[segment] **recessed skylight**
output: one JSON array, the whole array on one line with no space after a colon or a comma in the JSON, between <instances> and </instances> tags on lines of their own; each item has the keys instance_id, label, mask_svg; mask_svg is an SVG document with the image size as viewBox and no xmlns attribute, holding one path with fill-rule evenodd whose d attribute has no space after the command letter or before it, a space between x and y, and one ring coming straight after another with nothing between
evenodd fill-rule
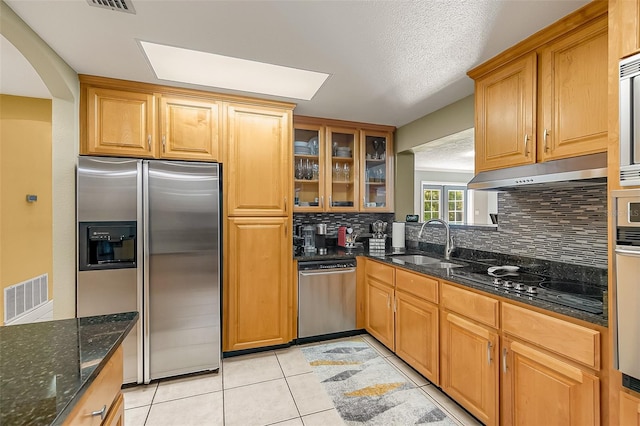
<instances>
[{"instance_id":1,"label":"recessed skylight","mask_svg":"<svg viewBox=\"0 0 640 426\"><path fill-rule=\"evenodd\" d=\"M158 79L173 81L219 88L306 100L312 99L315 94L330 74L292 68L220 55L140 41L142 47Z\"/></svg>"}]
</instances>

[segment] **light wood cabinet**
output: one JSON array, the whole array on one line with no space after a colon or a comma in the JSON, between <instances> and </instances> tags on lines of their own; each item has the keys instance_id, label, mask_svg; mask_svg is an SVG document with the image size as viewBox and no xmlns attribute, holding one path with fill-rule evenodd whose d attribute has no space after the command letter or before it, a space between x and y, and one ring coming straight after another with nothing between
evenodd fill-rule
<instances>
[{"instance_id":1,"label":"light wood cabinet","mask_svg":"<svg viewBox=\"0 0 640 426\"><path fill-rule=\"evenodd\" d=\"M640 0L618 0L616 4L617 15L616 22L619 33L620 46L619 57L622 58L630 56L636 53L640 52Z\"/></svg>"},{"instance_id":2,"label":"light wood cabinet","mask_svg":"<svg viewBox=\"0 0 640 426\"><path fill-rule=\"evenodd\" d=\"M607 2L595 0L467 73L475 82L476 120L475 124L476 172L522 165L607 151L607 92L608 77L607 53Z\"/></svg>"},{"instance_id":3,"label":"light wood cabinet","mask_svg":"<svg viewBox=\"0 0 640 426\"><path fill-rule=\"evenodd\" d=\"M227 208L228 216L286 216L290 214L293 202L291 198L292 162L290 147L291 111L282 109L230 104L227 108L227 131L226 176Z\"/></svg>"},{"instance_id":4,"label":"light wood cabinet","mask_svg":"<svg viewBox=\"0 0 640 426\"><path fill-rule=\"evenodd\" d=\"M380 281L367 273L365 280L366 295L365 326L366 330L374 337L390 349L395 351L394 297L395 299L393 282L387 283ZM368 261L367 266L373 263Z\"/></svg>"},{"instance_id":5,"label":"light wood cabinet","mask_svg":"<svg viewBox=\"0 0 640 426\"><path fill-rule=\"evenodd\" d=\"M395 350L396 354L434 384L439 385L439 341L439 313L437 305L425 301L408 293L396 290L395 295L396 308L395 319Z\"/></svg>"},{"instance_id":6,"label":"light wood cabinet","mask_svg":"<svg viewBox=\"0 0 640 426\"><path fill-rule=\"evenodd\" d=\"M539 54L540 72L539 77L540 109L538 131L538 161L543 161L605 151L607 147L607 115L608 77L607 54L608 50L607 27L607 17L603 16L572 33L546 45L541 49Z\"/></svg>"},{"instance_id":7,"label":"light wood cabinet","mask_svg":"<svg viewBox=\"0 0 640 426\"><path fill-rule=\"evenodd\" d=\"M600 381L596 374L600 367L600 332L537 312L507 303L502 303L502 314L503 345L502 350L502 384L503 424L508 425L538 424L553 425L598 425L600 421Z\"/></svg>"},{"instance_id":8,"label":"light wood cabinet","mask_svg":"<svg viewBox=\"0 0 640 426\"><path fill-rule=\"evenodd\" d=\"M218 154L222 120L221 116L222 110L220 102L168 96L161 96L160 101L160 133L161 147L159 157L168 159L210 161L215 161L220 158Z\"/></svg>"},{"instance_id":9,"label":"light wood cabinet","mask_svg":"<svg viewBox=\"0 0 640 426\"><path fill-rule=\"evenodd\" d=\"M536 65L537 57L535 53L529 53L523 57L505 65L494 72L476 80L475 85L475 102L476 172L532 163L536 162L536 137L535 133L536 95Z\"/></svg>"},{"instance_id":10,"label":"light wood cabinet","mask_svg":"<svg viewBox=\"0 0 640 426\"><path fill-rule=\"evenodd\" d=\"M227 237L225 249L228 280L224 292L223 324L224 330L224 351L233 351L288 343L291 339L289 318L291 294L291 279L290 264L292 256L291 237L289 233L289 217L234 217L228 219L226 229Z\"/></svg>"},{"instance_id":11,"label":"light wood cabinet","mask_svg":"<svg viewBox=\"0 0 640 426\"><path fill-rule=\"evenodd\" d=\"M91 385L77 403L63 423L66 426L73 426L124 425L124 414L123 399L121 391L121 386L123 378L123 352L120 346L115 352ZM103 417L100 414L94 415L95 412L103 412Z\"/></svg>"},{"instance_id":12,"label":"light wood cabinet","mask_svg":"<svg viewBox=\"0 0 640 426\"><path fill-rule=\"evenodd\" d=\"M81 128L81 154L138 157L155 157L157 152L156 111L156 98L153 94L97 87L83 87L81 111L84 115L86 122Z\"/></svg>"},{"instance_id":13,"label":"light wood cabinet","mask_svg":"<svg viewBox=\"0 0 640 426\"><path fill-rule=\"evenodd\" d=\"M621 391L619 395L620 401L619 416L620 422L620 426L640 426L640 399L639 399L628 393Z\"/></svg>"},{"instance_id":14,"label":"light wood cabinet","mask_svg":"<svg viewBox=\"0 0 640 426\"><path fill-rule=\"evenodd\" d=\"M559 357L550 356L533 346L506 338L503 347L503 410L504 416L503 425L538 425L577 426L598 425L600 421L600 408L599 379L595 375L573 365Z\"/></svg>"},{"instance_id":15,"label":"light wood cabinet","mask_svg":"<svg viewBox=\"0 0 640 426\"><path fill-rule=\"evenodd\" d=\"M393 127L300 116L295 116L294 121L294 170L295 212L348 212L369 211L388 212L393 210ZM318 170L316 175L314 167Z\"/></svg>"},{"instance_id":16,"label":"light wood cabinet","mask_svg":"<svg viewBox=\"0 0 640 426\"><path fill-rule=\"evenodd\" d=\"M497 425L499 397L498 390L498 347L499 337L496 330L475 323L458 314L441 310L440 347L441 356L440 363L440 383L443 390L486 425Z\"/></svg>"}]
</instances>

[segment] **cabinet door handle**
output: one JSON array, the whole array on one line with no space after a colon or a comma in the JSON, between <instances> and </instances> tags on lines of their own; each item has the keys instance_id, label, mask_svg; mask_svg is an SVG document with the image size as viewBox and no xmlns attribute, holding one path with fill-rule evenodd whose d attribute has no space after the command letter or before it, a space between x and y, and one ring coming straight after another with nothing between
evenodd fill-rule
<instances>
[{"instance_id":1,"label":"cabinet door handle","mask_svg":"<svg viewBox=\"0 0 640 426\"><path fill-rule=\"evenodd\" d=\"M147 139L148 149L149 150L151 150L151 135L149 134Z\"/></svg>"},{"instance_id":2,"label":"cabinet door handle","mask_svg":"<svg viewBox=\"0 0 640 426\"><path fill-rule=\"evenodd\" d=\"M528 156L529 154L528 143L529 139L528 134L525 134L524 137L524 152L525 156Z\"/></svg>"},{"instance_id":3,"label":"cabinet door handle","mask_svg":"<svg viewBox=\"0 0 640 426\"><path fill-rule=\"evenodd\" d=\"M105 405L104 405L101 410L99 410L91 412L91 416L100 416L101 420L103 420L105 416L107 410L107 406Z\"/></svg>"},{"instance_id":4,"label":"cabinet door handle","mask_svg":"<svg viewBox=\"0 0 640 426\"><path fill-rule=\"evenodd\" d=\"M506 373L507 373L507 348L503 348L502 361L503 359L503 372Z\"/></svg>"},{"instance_id":5,"label":"cabinet door handle","mask_svg":"<svg viewBox=\"0 0 640 426\"><path fill-rule=\"evenodd\" d=\"M545 128L543 133L544 151L544 152L548 152L548 145L547 141L549 133L548 129Z\"/></svg>"},{"instance_id":6,"label":"cabinet door handle","mask_svg":"<svg viewBox=\"0 0 640 426\"><path fill-rule=\"evenodd\" d=\"M331 208L332 205L332 197L330 194L329 199L329 204Z\"/></svg>"},{"instance_id":7,"label":"cabinet door handle","mask_svg":"<svg viewBox=\"0 0 640 426\"><path fill-rule=\"evenodd\" d=\"M365 196L363 196L362 202L362 206L365 207L366 205L365 200Z\"/></svg>"},{"instance_id":8,"label":"cabinet door handle","mask_svg":"<svg viewBox=\"0 0 640 426\"><path fill-rule=\"evenodd\" d=\"M285 195L284 200L284 212L287 213L287 198Z\"/></svg>"},{"instance_id":9,"label":"cabinet door handle","mask_svg":"<svg viewBox=\"0 0 640 426\"><path fill-rule=\"evenodd\" d=\"M323 209L324 207L324 198L322 195L320 198L320 208Z\"/></svg>"},{"instance_id":10,"label":"cabinet door handle","mask_svg":"<svg viewBox=\"0 0 640 426\"><path fill-rule=\"evenodd\" d=\"M162 141L163 153L167 152L166 151L166 135L163 135L162 137Z\"/></svg>"},{"instance_id":11,"label":"cabinet door handle","mask_svg":"<svg viewBox=\"0 0 640 426\"><path fill-rule=\"evenodd\" d=\"M491 356L492 344L489 340L487 343L487 357L488 365L491 365L491 360L492 362Z\"/></svg>"},{"instance_id":12,"label":"cabinet door handle","mask_svg":"<svg viewBox=\"0 0 640 426\"><path fill-rule=\"evenodd\" d=\"M389 308L391 307L390 302L390 296L388 293L387 298L387 307Z\"/></svg>"},{"instance_id":13,"label":"cabinet door handle","mask_svg":"<svg viewBox=\"0 0 640 426\"><path fill-rule=\"evenodd\" d=\"M285 223L284 228L285 236L289 235L288 234L288 225L286 224Z\"/></svg>"}]
</instances>

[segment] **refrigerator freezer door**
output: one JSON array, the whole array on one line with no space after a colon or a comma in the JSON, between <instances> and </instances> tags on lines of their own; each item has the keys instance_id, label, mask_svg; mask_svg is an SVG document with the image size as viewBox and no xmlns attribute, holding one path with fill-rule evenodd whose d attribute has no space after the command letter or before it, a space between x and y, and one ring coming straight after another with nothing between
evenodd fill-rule
<instances>
[{"instance_id":1,"label":"refrigerator freezer door","mask_svg":"<svg viewBox=\"0 0 640 426\"><path fill-rule=\"evenodd\" d=\"M142 164L141 160L103 157L82 157L78 158L77 181L77 222L137 221L137 235L141 235L142 209L142 182L141 178ZM78 317L130 311L143 312L142 295L143 278L142 273L142 253L140 240L138 240L136 268L89 271L78 271L77 278L76 307ZM142 321L139 320L123 343L124 359L124 383L143 383L143 370Z\"/></svg>"},{"instance_id":2,"label":"refrigerator freezer door","mask_svg":"<svg viewBox=\"0 0 640 426\"><path fill-rule=\"evenodd\" d=\"M153 161L144 162L146 173L145 203L148 207L148 219L146 223L148 242L145 261L147 296L146 357L148 374L145 381L194 372L217 369L220 364L220 326L219 177L217 164Z\"/></svg>"}]
</instances>

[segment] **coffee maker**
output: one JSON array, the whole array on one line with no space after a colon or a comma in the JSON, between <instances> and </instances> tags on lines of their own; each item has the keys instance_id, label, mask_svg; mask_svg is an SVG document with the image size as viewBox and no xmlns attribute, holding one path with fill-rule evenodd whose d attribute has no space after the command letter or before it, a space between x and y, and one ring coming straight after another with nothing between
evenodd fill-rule
<instances>
[{"instance_id":1,"label":"coffee maker","mask_svg":"<svg viewBox=\"0 0 640 426\"><path fill-rule=\"evenodd\" d=\"M327 225L321 223L316 225L315 240L315 245L317 250L319 254L327 254L327 244L326 240L327 234Z\"/></svg>"}]
</instances>

